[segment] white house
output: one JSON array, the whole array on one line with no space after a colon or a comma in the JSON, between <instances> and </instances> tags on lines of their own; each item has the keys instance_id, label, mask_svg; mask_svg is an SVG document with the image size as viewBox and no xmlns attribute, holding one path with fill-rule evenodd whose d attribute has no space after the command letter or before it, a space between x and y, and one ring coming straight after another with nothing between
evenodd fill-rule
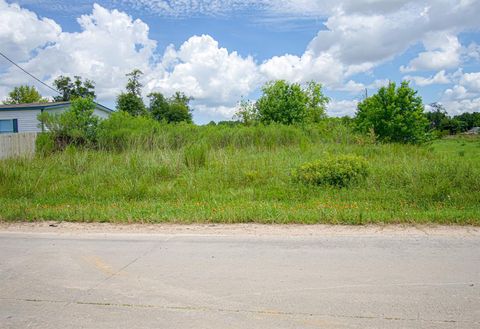
<instances>
[{"instance_id":1,"label":"white house","mask_svg":"<svg viewBox=\"0 0 480 329\"><path fill-rule=\"evenodd\" d=\"M0 105L0 133L35 132L42 132L42 127L37 117L41 113L47 111L50 113L59 113L65 110L70 106L70 102L52 102L50 103L34 103L22 104ZM101 118L107 118L114 111L104 106L97 103L93 114Z\"/></svg>"}]
</instances>

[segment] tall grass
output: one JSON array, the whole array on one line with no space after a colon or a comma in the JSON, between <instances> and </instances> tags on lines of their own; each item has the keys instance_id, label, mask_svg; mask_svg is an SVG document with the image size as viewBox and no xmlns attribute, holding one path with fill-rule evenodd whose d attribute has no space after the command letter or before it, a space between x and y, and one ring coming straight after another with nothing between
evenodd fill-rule
<instances>
[{"instance_id":1,"label":"tall grass","mask_svg":"<svg viewBox=\"0 0 480 329\"><path fill-rule=\"evenodd\" d=\"M188 146L184 149L184 162L187 167L195 169L200 168L205 166L207 160L208 150L208 146L204 144L193 143L192 145Z\"/></svg>"},{"instance_id":2,"label":"tall grass","mask_svg":"<svg viewBox=\"0 0 480 329\"><path fill-rule=\"evenodd\" d=\"M115 113L107 120L103 121L99 128L98 139L98 145L101 150L114 150L119 151L137 149L145 150L168 149L180 149L192 144L192 142L205 145L213 149L218 149L230 147L237 148L254 147L270 149L287 146L295 146L326 141L347 143L362 137L352 134L350 129L337 120L331 119L315 125L299 127L280 125L260 125L247 127L242 125L229 126L225 125L213 126L199 126L188 124L165 124L146 117L132 117L125 113Z\"/></svg>"},{"instance_id":3,"label":"tall grass","mask_svg":"<svg viewBox=\"0 0 480 329\"><path fill-rule=\"evenodd\" d=\"M140 121L145 127L132 134L137 127L126 127L127 133L111 131L100 138L103 146L96 150L68 147L65 151L29 159L12 159L0 161L0 220L17 220L130 221L226 222L299 223L343 223L348 224L413 222L420 223L439 223L480 224L480 139L439 140L424 146L389 144L372 144L360 137L351 134L341 125L326 122L324 126L296 128L279 126L257 127L201 127L178 125L169 126ZM369 170L368 178L347 188L305 186L296 182L290 173L303 164L342 154L362 156L367 159Z\"/></svg>"}]
</instances>

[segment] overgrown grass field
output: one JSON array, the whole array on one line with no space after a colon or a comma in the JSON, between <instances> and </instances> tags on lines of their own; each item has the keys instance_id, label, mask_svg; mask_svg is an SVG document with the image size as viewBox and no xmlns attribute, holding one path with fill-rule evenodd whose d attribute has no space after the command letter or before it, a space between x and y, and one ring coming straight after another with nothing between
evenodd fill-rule
<instances>
[{"instance_id":1,"label":"overgrown grass field","mask_svg":"<svg viewBox=\"0 0 480 329\"><path fill-rule=\"evenodd\" d=\"M159 126L143 127L140 134L120 134L103 136L102 148L92 150L69 147L63 152L37 156L33 159L12 159L0 161L0 220L54 220L120 222L239 223L249 222L268 223L333 223L338 224L400 223L480 224L480 139L463 137L439 140L422 145L378 144L368 138L352 135L341 125L306 128L278 126L258 127L234 127L179 125ZM293 179L292 172L302 164L341 154L361 156L367 160L369 175L365 178L345 188L305 185Z\"/></svg>"}]
</instances>

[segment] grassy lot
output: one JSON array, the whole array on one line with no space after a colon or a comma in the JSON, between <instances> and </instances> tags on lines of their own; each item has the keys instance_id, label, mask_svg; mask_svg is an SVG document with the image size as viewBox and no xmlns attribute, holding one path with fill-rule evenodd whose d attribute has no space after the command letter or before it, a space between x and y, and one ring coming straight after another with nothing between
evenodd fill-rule
<instances>
[{"instance_id":1,"label":"grassy lot","mask_svg":"<svg viewBox=\"0 0 480 329\"><path fill-rule=\"evenodd\" d=\"M192 143L183 142L175 147L131 147L121 150L81 150L70 148L63 152L33 159L13 159L0 161L0 220L48 220L134 222L203 222L318 223L363 224L368 223L407 223L480 224L480 139L463 137L439 140L422 146L368 143L361 139L345 137L343 132L336 132L337 138L299 137L304 135L286 129L285 140L278 136L278 143L271 143L271 135L258 136L253 133L252 142L242 143L245 139L228 137L237 142L215 143L192 137ZM368 160L370 174L367 179L347 188L305 186L292 180L292 170L306 162L321 159L329 154L351 154L363 156Z\"/></svg>"}]
</instances>

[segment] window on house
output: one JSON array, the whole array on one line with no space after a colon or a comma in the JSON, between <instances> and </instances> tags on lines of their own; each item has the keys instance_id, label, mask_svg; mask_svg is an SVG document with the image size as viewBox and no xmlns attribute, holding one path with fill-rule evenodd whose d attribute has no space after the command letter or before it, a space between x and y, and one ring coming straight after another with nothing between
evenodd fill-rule
<instances>
[{"instance_id":1,"label":"window on house","mask_svg":"<svg viewBox=\"0 0 480 329\"><path fill-rule=\"evenodd\" d=\"M18 132L18 120L16 119L11 119L3 120L4 119L0 120L0 133L14 133Z\"/></svg>"}]
</instances>

